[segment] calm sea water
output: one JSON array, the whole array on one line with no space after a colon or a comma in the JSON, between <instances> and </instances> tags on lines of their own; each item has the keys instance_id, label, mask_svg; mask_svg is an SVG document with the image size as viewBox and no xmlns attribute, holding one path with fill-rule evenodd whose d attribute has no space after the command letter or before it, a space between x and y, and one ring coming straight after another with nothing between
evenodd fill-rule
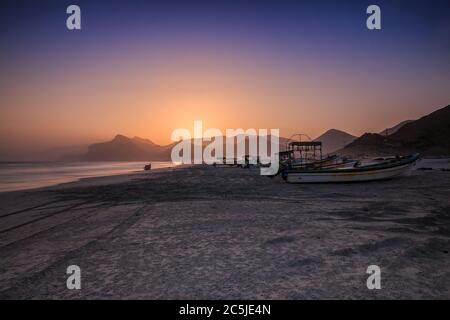
<instances>
[{"instance_id":1,"label":"calm sea water","mask_svg":"<svg viewBox=\"0 0 450 320\"><path fill-rule=\"evenodd\" d=\"M144 166L147 162L0 162L0 192L19 190L49 186L79 180L80 178L106 176L121 174L137 171L142 171ZM171 162L152 162L152 169L171 167L175 165Z\"/></svg>"}]
</instances>

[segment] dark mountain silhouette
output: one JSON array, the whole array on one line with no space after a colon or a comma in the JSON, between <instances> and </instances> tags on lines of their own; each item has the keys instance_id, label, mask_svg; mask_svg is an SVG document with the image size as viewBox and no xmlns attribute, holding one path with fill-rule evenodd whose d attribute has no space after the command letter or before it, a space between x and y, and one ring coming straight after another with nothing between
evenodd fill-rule
<instances>
[{"instance_id":1,"label":"dark mountain silhouette","mask_svg":"<svg viewBox=\"0 0 450 320\"><path fill-rule=\"evenodd\" d=\"M160 146L147 139L139 138L140 137L129 138L123 135L116 135L113 140L106 142L93 144L88 147L88 152L81 158L86 161L146 161L151 160L158 161L165 161L170 159L170 149L167 153L169 146Z\"/></svg>"},{"instance_id":2,"label":"dark mountain silhouette","mask_svg":"<svg viewBox=\"0 0 450 320\"><path fill-rule=\"evenodd\" d=\"M351 156L379 155L388 155L405 154L418 152L427 156L441 156L450 155L450 105L449 105L417 120L405 124L395 132L388 136L367 133L354 141L338 152L341 154Z\"/></svg>"},{"instance_id":3,"label":"dark mountain silhouette","mask_svg":"<svg viewBox=\"0 0 450 320\"><path fill-rule=\"evenodd\" d=\"M344 147L356 139L357 137L340 130L334 129L330 129L315 139L313 141L322 141L322 150L324 154L334 152Z\"/></svg>"},{"instance_id":4,"label":"dark mountain silhouette","mask_svg":"<svg viewBox=\"0 0 450 320\"><path fill-rule=\"evenodd\" d=\"M387 128L380 132L378 133L381 135L390 135L396 132L402 127L406 124L415 121L413 120L405 120L390 128Z\"/></svg>"},{"instance_id":5,"label":"dark mountain silhouette","mask_svg":"<svg viewBox=\"0 0 450 320\"><path fill-rule=\"evenodd\" d=\"M413 121L405 121L387 130L392 132L389 136L372 133L367 133L358 138L342 131L334 129L329 130L314 140L323 142L323 154L334 152L347 156L356 157L371 155L393 155L419 152L425 155L435 156L450 155L450 106L447 106L417 120ZM131 138L121 135L117 135L111 141L93 144L88 147L87 153L78 157L79 160L92 161L170 161L172 148L177 142L164 146L158 145L147 139L137 137ZM280 150L284 150L288 139L280 137ZM249 153L249 138L245 137L246 143L245 153ZM209 141L202 141L203 148L209 144ZM268 146L268 152L270 152L270 143L266 142ZM224 146L224 156L226 156L226 150ZM235 145L235 155L237 150Z\"/></svg>"},{"instance_id":6,"label":"dark mountain silhouette","mask_svg":"<svg viewBox=\"0 0 450 320\"><path fill-rule=\"evenodd\" d=\"M155 144L150 140L138 137L130 138L123 135L116 135L111 141L93 144L88 147L88 152L78 158L85 161L170 161L172 149L178 142L163 146ZM287 139L280 137L279 143L280 145L280 151L285 149ZM249 139L247 135L245 138L245 153L249 153ZM267 150L270 152L270 136L265 141L268 146ZM210 141L203 141L202 145L204 149L210 142ZM193 145L194 141L192 138L191 143L192 156L193 158L194 147ZM234 154L237 155L237 146L234 144ZM224 146L223 156L226 156L226 147ZM223 143L226 144L225 138L223 136Z\"/></svg>"}]
</instances>

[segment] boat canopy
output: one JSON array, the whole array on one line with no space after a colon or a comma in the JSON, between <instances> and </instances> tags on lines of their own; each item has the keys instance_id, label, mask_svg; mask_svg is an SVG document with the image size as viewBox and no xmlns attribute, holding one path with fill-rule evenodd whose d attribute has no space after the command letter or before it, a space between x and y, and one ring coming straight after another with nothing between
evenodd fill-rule
<instances>
[{"instance_id":1,"label":"boat canopy","mask_svg":"<svg viewBox=\"0 0 450 320\"><path fill-rule=\"evenodd\" d=\"M320 141L290 141L289 144L289 146L295 147L293 146L306 147L316 147L314 146L320 147L322 146L322 142Z\"/></svg>"}]
</instances>

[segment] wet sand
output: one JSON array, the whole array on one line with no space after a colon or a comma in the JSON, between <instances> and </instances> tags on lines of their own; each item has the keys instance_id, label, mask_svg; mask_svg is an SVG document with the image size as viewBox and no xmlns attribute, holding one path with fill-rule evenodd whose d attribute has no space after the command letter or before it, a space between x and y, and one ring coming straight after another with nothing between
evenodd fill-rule
<instances>
[{"instance_id":1,"label":"wet sand","mask_svg":"<svg viewBox=\"0 0 450 320\"><path fill-rule=\"evenodd\" d=\"M389 181L349 184L289 185L279 177L271 179L247 169L192 166L102 178L94 178L43 189L0 193L0 298L5 299L257 299L365 299L450 298L450 172L437 170L416 170L409 176ZM381 267L381 290L368 290L366 286L366 268L373 263ZM66 267L73 264L81 267L81 290L68 290L66 286ZM437 168L449 165L448 159L420 166Z\"/></svg>"}]
</instances>

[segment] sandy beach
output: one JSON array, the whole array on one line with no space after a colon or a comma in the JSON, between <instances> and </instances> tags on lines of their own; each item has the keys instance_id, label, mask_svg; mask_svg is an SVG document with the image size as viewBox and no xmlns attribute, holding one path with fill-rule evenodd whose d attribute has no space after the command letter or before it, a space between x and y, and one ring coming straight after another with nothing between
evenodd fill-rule
<instances>
[{"instance_id":1,"label":"sandy beach","mask_svg":"<svg viewBox=\"0 0 450 320\"><path fill-rule=\"evenodd\" d=\"M181 167L109 177L92 178L48 188L0 193L0 299L339 299L450 299L450 172L438 169L449 167L449 160L422 161L417 167L431 167L435 170L414 170L410 176L388 181L347 184L293 185L285 183L280 177L270 179L248 169L199 166ZM381 267L382 290L368 290L366 286L366 268L373 263ZM66 267L74 264L81 267L82 290L68 290L66 286Z\"/></svg>"}]
</instances>

